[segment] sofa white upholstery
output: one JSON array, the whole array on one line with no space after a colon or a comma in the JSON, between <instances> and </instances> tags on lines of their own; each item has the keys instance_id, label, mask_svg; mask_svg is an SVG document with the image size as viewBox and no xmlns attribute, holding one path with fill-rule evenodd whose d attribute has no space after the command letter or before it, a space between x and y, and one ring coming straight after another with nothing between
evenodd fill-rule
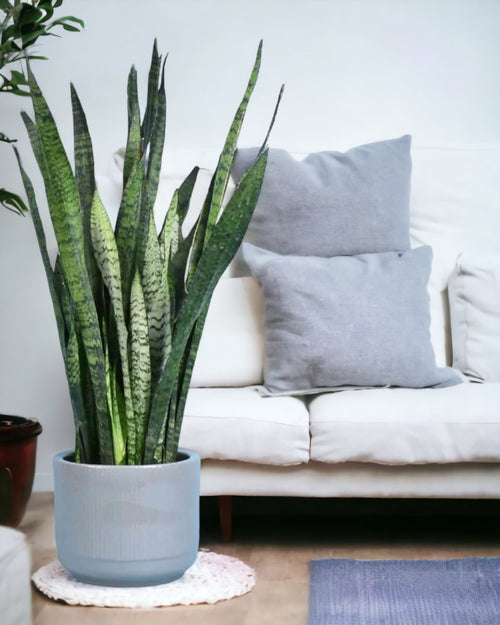
<instances>
[{"instance_id":1,"label":"sofa white upholstery","mask_svg":"<svg viewBox=\"0 0 500 625\"><path fill-rule=\"evenodd\" d=\"M23 533L8 527L0 526L0 624L5 625L31 625L31 596L30 573L30 552Z\"/></svg>"},{"instance_id":2,"label":"sofa white upholstery","mask_svg":"<svg viewBox=\"0 0 500 625\"><path fill-rule=\"evenodd\" d=\"M197 450L202 459L237 460L244 462L286 466L308 462L309 458L309 414L303 401L293 397L277 397L271 402L261 396L254 387L241 388L191 388L186 405L182 436L182 445Z\"/></svg>"},{"instance_id":3,"label":"sofa white upholstery","mask_svg":"<svg viewBox=\"0 0 500 625\"><path fill-rule=\"evenodd\" d=\"M198 450L202 457L201 493L205 495L248 495L345 497L500 498L500 379L493 374L483 384L463 366L464 383L443 389L407 389L385 388L343 391L308 397L261 397L256 388L263 381L264 349L262 319L263 297L255 278L232 278L230 269L216 288L198 354L182 430L181 445ZM438 366L462 366L453 350L448 285L460 259L492 258L498 264L500 256L500 146L443 146L439 147L412 147L412 180L410 210L411 246L432 245L434 258L428 289L431 314L431 339ZM181 166L198 163L205 167L200 187L207 187L209 169L217 163L216 155L206 152L166 156L171 168L163 173L162 184L165 197L182 179ZM500 331L500 319L490 315L490 325L475 328L472 353L476 362L488 350L488 371L494 371L500 360L498 348L491 349L490 332ZM498 278L488 288L500 288Z\"/></svg>"},{"instance_id":4,"label":"sofa white upholstery","mask_svg":"<svg viewBox=\"0 0 500 625\"><path fill-rule=\"evenodd\" d=\"M476 462L496 462L499 458L500 424L499 411L500 383L481 385L466 382L455 387L416 389L388 388L344 393L331 393L320 395L310 403L311 441L311 460L334 463L345 462L373 462L378 464L399 465Z\"/></svg>"}]
</instances>

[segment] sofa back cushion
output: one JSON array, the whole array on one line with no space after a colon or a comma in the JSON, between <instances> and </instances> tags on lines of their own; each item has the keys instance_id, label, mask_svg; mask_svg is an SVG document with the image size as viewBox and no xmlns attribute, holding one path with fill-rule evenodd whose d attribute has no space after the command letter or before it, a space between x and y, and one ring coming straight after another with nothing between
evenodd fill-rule
<instances>
[{"instance_id":1,"label":"sofa back cushion","mask_svg":"<svg viewBox=\"0 0 500 625\"><path fill-rule=\"evenodd\" d=\"M431 306L431 338L439 365L452 364L451 333L447 284L460 253L484 254L500 252L500 146L464 146L412 147L412 186L410 202L410 234L412 246L432 245L434 255L429 287Z\"/></svg>"},{"instance_id":2,"label":"sofa back cushion","mask_svg":"<svg viewBox=\"0 0 500 625\"><path fill-rule=\"evenodd\" d=\"M487 254L500 252L500 146L464 146L417 147L414 140L411 150L410 239L411 246L430 245L433 249L433 261L428 290L430 298L431 321L430 332L437 364L441 366L452 364L451 339L447 283L460 253ZM193 381L198 385L218 386L221 378L220 373L212 376L210 371L221 373L219 351L208 350L209 336L216 326L219 337L224 333L224 327L231 328L236 309L246 320L243 324L254 329L262 324L257 312L262 309L262 296L255 282L246 292L253 296L244 298L235 308L226 297L230 287L215 292L207 325L201 345L199 359L204 365L198 364ZM171 194L196 164L202 166L192 208L191 215L199 209L219 155L215 150L167 150L156 208L156 220L160 223L171 199ZM123 157L119 151L111 161L109 171L97 180L106 207L116 210L119 204ZM249 361L248 374L244 377L253 384L261 384L263 362ZM236 276L239 268L235 260L225 275ZM292 155L298 160L304 159L308 154L296 152ZM239 291L236 286L232 291L237 299ZM262 337L259 355L263 358ZM208 365L211 360L219 365ZM228 194L233 190L229 185Z\"/></svg>"},{"instance_id":3,"label":"sofa back cushion","mask_svg":"<svg viewBox=\"0 0 500 625\"><path fill-rule=\"evenodd\" d=\"M262 324L263 312L263 304L262 295L256 280L250 276L243 278L224 278L220 280L214 292L210 306L196 359L191 383L191 387L240 387L261 384L263 379L264 343Z\"/></svg>"},{"instance_id":4,"label":"sofa back cushion","mask_svg":"<svg viewBox=\"0 0 500 625\"><path fill-rule=\"evenodd\" d=\"M488 256L473 256L461 255L449 281L449 293L453 356L453 365L475 381L500 382L500 254Z\"/></svg>"},{"instance_id":5,"label":"sofa back cushion","mask_svg":"<svg viewBox=\"0 0 500 625\"><path fill-rule=\"evenodd\" d=\"M311 255L326 257L409 249L409 204L411 169L410 147L411 138L407 135L400 138L377 142L353 148L346 152L328 151L311 154L300 160L284 150L270 149L262 187L255 211L245 237L245 241L280 254ZM232 172L234 180L238 180L256 157L259 148L238 149ZM237 275L249 275L244 260L238 257Z\"/></svg>"}]
</instances>

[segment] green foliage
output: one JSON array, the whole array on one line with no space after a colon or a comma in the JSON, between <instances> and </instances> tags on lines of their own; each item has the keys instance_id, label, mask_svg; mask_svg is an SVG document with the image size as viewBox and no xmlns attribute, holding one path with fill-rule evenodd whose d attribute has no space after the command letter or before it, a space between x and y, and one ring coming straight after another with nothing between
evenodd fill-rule
<instances>
[{"instance_id":1,"label":"green foliage","mask_svg":"<svg viewBox=\"0 0 500 625\"><path fill-rule=\"evenodd\" d=\"M64 30L78 32L84 25L83 21L73 16L69 16L53 19L54 9L62 5L62 0L32 0L28 2L0 0L0 71L6 66L24 59L43 59L47 58L32 53L31 49L40 37L51 35L54 28L61 26ZM12 69L9 76L0 73L0 92L6 92L29 97L29 90L26 78L22 72Z\"/></svg>"},{"instance_id":2,"label":"green foliage","mask_svg":"<svg viewBox=\"0 0 500 625\"><path fill-rule=\"evenodd\" d=\"M2 188L0 191L0 203L7 209L20 215L22 215L27 212L27 208L23 200L18 195L8 191Z\"/></svg>"},{"instance_id":3,"label":"green foliage","mask_svg":"<svg viewBox=\"0 0 500 625\"><path fill-rule=\"evenodd\" d=\"M163 63L155 43L149 73L147 104L141 121L135 68L130 71L127 92L129 119L121 203L114 231L96 188L91 141L83 109L74 88L72 92L74 131L74 168L70 164L47 104L31 71L27 77L35 118L23 117L42 176L59 253L54 269L49 262L44 233L33 188L16 152L51 293L67 375L76 429L75 458L82 462L109 464L145 464L175 461L187 393L206 314L214 288L241 243L259 195L267 160L265 145L242 178L224 208L223 202L245 112L257 79L261 58L261 43L245 93L234 117L206 198L193 228L184 236L182 226L188 211L198 171L196 166L175 193L158 234L153 211L159 180L165 134L166 107Z\"/></svg>"},{"instance_id":4,"label":"green foliage","mask_svg":"<svg viewBox=\"0 0 500 625\"><path fill-rule=\"evenodd\" d=\"M60 27L67 31L78 31L84 27L83 20L70 16L53 19L54 9L62 5L63 0L32 0L28 2L0 0L0 93L9 93L20 96L30 96L27 77L20 71L11 69L9 75L2 72L5 67L22 60L47 59L32 52L32 48L39 38L50 35L54 35L53 28ZM22 199L17 195L5 189L0 189L0 204L16 213L22 214L28 210ZM16 139L10 139L0 132L0 142L13 143Z\"/></svg>"}]
</instances>

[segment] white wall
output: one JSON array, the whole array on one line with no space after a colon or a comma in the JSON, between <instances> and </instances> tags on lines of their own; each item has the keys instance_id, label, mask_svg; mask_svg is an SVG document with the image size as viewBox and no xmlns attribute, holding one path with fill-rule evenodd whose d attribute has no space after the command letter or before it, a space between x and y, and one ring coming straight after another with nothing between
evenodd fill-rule
<instances>
[{"instance_id":1,"label":"white wall","mask_svg":"<svg viewBox=\"0 0 500 625\"><path fill-rule=\"evenodd\" d=\"M286 84L286 92L270 145L300 151L343 149L360 143L411 133L418 144L455 143L500 143L500 0L140 0L65 0L61 14L72 14L86 20L85 32L44 40L39 48L51 61L35 63L35 71L71 150L69 82L74 81L86 110L94 142L98 171L104 172L113 150L124 143L126 122L125 89L129 65L136 63L144 87L153 37L157 36L161 50L170 52L167 63L168 115L167 148L220 148L233 113L242 95L260 38L265 40L261 75L240 144L259 144L263 138L281 82ZM29 218L22 219L0 210L0 412L39 417L45 430L40 438L35 489L52 488L51 457L55 452L72 446L73 432L69 400L45 278ZM3 96L0 100L0 130L17 138L26 163L32 165L18 112L21 105L29 109L29 101ZM19 178L10 149L0 145L0 186L21 191Z\"/></svg>"}]
</instances>

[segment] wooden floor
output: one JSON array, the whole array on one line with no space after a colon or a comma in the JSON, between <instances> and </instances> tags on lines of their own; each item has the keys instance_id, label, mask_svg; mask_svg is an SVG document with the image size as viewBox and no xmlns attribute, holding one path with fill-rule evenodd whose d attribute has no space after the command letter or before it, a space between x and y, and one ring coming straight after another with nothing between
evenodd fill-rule
<instances>
[{"instance_id":1,"label":"wooden floor","mask_svg":"<svg viewBox=\"0 0 500 625\"><path fill-rule=\"evenodd\" d=\"M216 514L216 501L208 499L202 502L201 546L239 558L256 570L257 584L248 595L210 606L174 607L145 610L75 607L51 601L33 588L33 625L160 625L181 624L226 625L307 625L308 561L316 558L343 557L364 559L423 558L449 558L479 556L500 556L499 502L424 502L279 500L245 499L234 501L233 541L226 543L221 540ZM56 557L53 533L53 497L47 493L35 493L32 497L25 517L19 529L26 533L31 546L33 571Z\"/></svg>"}]
</instances>

